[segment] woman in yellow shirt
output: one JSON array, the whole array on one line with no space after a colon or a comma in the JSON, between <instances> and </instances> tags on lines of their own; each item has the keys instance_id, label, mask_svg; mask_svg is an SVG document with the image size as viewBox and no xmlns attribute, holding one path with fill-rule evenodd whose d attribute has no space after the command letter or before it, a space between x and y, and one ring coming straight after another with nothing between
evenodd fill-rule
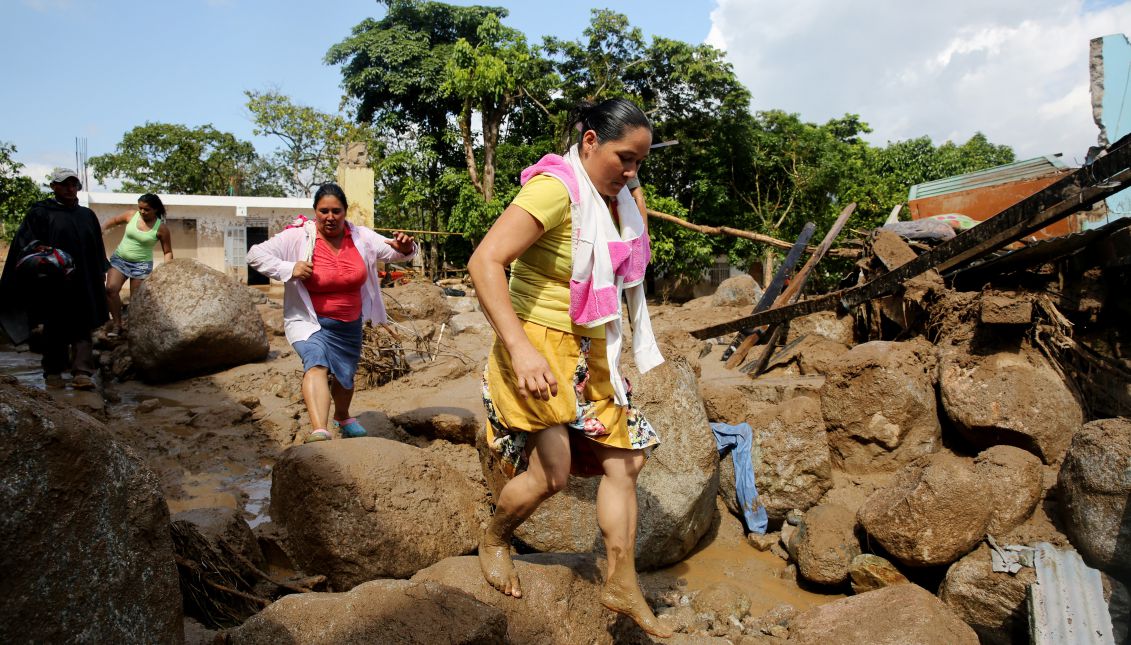
<instances>
[{"instance_id":1,"label":"woman in yellow shirt","mask_svg":"<svg viewBox=\"0 0 1131 645\"><path fill-rule=\"evenodd\" d=\"M620 98L580 107L577 120L581 138L567 157L547 156L549 172L538 174L526 170L524 187L491 228L471 258L469 268L482 308L497 334L484 376L483 395L489 419L488 439L513 477L501 490L494 515L478 549L481 565L487 581L505 594L520 598L523 592L509 555L512 532L545 500L565 487L569 475L602 476L597 498L597 519L608 553L608 569L601 601L609 609L629 616L648 633L663 637L672 635L647 606L636 580L634 553L637 515L636 480L645 460L645 451L660 443L655 430L624 396L616 394L611 374L618 374L606 355L606 323L578 324L577 272L573 248L580 231L574 217L585 204L584 193L604 225L625 232L616 210L637 209L624 184L634 177L651 144L651 125L637 106ZM647 231L636 242L639 275L647 261ZM616 319L614 333L619 337L619 283L614 288L616 312L601 319ZM512 266L509 285L503 269Z\"/></svg>"}]
</instances>

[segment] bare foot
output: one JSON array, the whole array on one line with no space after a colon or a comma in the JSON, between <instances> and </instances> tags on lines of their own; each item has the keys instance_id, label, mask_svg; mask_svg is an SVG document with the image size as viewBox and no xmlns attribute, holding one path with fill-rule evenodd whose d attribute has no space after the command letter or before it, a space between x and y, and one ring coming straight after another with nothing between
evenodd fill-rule
<instances>
[{"instance_id":1,"label":"bare foot","mask_svg":"<svg viewBox=\"0 0 1131 645\"><path fill-rule=\"evenodd\" d=\"M511 559L509 545L494 546L486 544L486 535L478 550L478 555L482 571L487 582L499 591L516 598L521 598L522 594L518 577Z\"/></svg>"},{"instance_id":2,"label":"bare foot","mask_svg":"<svg viewBox=\"0 0 1131 645\"><path fill-rule=\"evenodd\" d=\"M662 623L655 615L645 600L636 581L635 572L631 562L621 564L606 582L601 595L601 602L606 608L629 617L645 632L658 638L670 638L674 632Z\"/></svg>"}]
</instances>

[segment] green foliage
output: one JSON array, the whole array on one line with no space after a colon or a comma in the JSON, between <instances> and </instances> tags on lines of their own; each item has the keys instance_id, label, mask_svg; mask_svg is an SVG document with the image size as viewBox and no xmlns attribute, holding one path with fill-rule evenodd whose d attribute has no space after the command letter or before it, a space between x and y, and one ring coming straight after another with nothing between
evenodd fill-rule
<instances>
[{"instance_id":1,"label":"green foliage","mask_svg":"<svg viewBox=\"0 0 1131 645\"><path fill-rule=\"evenodd\" d=\"M99 183L112 178L122 179L122 189L128 192L155 192L181 194L283 196L275 168L259 156L251 143L238 140L233 134L216 130L210 124L194 128L178 124L146 123L127 132L114 152L90 158L89 162Z\"/></svg>"},{"instance_id":2,"label":"green foliage","mask_svg":"<svg viewBox=\"0 0 1131 645\"><path fill-rule=\"evenodd\" d=\"M652 269L657 275L678 276L694 279L700 277L713 265L715 254L707 236L678 225L651 217L649 221L649 230L652 253ZM674 199L653 194L652 186L646 186L648 208L683 218L688 216L686 209Z\"/></svg>"},{"instance_id":3,"label":"green foliage","mask_svg":"<svg viewBox=\"0 0 1131 645\"><path fill-rule=\"evenodd\" d=\"M0 236L5 242L10 241L33 203L47 197L35 181L18 173L24 166L11 157L18 151L14 144L0 142Z\"/></svg>"},{"instance_id":4,"label":"green foliage","mask_svg":"<svg viewBox=\"0 0 1131 645\"><path fill-rule=\"evenodd\" d=\"M346 115L325 113L310 107L295 104L290 98L276 91L259 92L246 90L247 106L255 122L254 134L276 137L283 146L272 155L271 161L285 181L290 194L308 196L313 195L313 187L333 180L343 144L353 141L367 143L370 151L375 151L372 132L366 123L356 124Z\"/></svg>"}]
</instances>

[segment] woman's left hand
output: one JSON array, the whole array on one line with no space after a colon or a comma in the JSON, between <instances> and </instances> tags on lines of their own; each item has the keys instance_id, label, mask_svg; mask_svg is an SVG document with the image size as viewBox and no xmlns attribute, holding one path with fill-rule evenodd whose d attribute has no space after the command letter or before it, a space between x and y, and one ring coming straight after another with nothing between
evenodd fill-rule
<instances>
[{"instance_id":1,"label":"woman's left hand","mask_svg":"<svg viewBox=\"0 0 1131 645\"><path fill-rule=\"evenodd\" d=\"M388 239L387 244L395 251L403 255L409 255L414 249L414 237L401 232L396 232L392 238Z\"/></svg>"}]
</instances>

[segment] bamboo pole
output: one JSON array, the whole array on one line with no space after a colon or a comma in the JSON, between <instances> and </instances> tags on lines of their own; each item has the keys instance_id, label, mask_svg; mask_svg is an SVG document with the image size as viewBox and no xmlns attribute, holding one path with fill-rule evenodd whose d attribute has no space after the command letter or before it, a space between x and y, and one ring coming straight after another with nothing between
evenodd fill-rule
<instances>
[{"instance_id":1,"label":"bamboo pole","mask_svg":"<svg viewBox=\"0 0 1131 645\"><path fill-rule=\"evenodd\" d=\"M786 250L790 249L794 244L767 235L725 226L716 227L691 223L679 217L658 211L648 209L648 215L707 235L727 235L747 239L774 247ZM851 249L832 249L827 254L838 257L858 257L858 252ZM808 247L806 252L813 253L817 249L813 247Z\"/></svg>"}]
</instances>

